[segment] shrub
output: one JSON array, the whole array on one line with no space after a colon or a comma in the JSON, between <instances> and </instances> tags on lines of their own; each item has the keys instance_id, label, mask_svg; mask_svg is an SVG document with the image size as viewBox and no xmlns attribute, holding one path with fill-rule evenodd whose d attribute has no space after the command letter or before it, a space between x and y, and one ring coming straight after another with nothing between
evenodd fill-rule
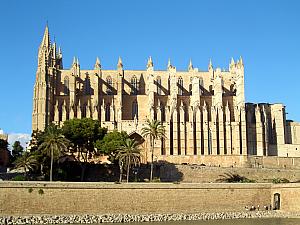
<instances>
[{"instance_id":1,"label":"shrub","mask_svg":"<svg viewBox=\"0 0 300 225\"><path fill-rule=\"evenodd\" d=\"M39 189L38 192L40 195L43 195L44 193L43 189Z\"/></svg>"},{"instance_id":2,"label":"shrub","mask_svg":"<svg viewBox=\"0 0 300 225\"><path fill-rule=\"evenodd\" d=\"M26 177L22 175L18 175L14 177L10 180L15 181L26 181Z\"/></svg>"},{"instance_id":3,"label":"shrub","mask_svg":"<svg viewBox=\"0 0 300 225\"><path fill-rule=\"evenodd\" d=\"M226 173L222 175L220 175L220 178L215 181L221 182L234 183L255 183L255 180L252 180L238 174L230 173Z\"/></svg>"},{"instance_id":4,"label":"shrub","mask_svg":"<svg viewBox=\"0 0 300 225\"><path fill-rule=\"evenodd\" d=\"M284 178L273 178L272 181L272 183L276 184L281 183L289 183L290 181L288 179Z\"/></svg>"},{"instance_id":5,"label":"shrub","mask_svg":"<svg viewBox=\"0 0 300 225\"><path fill-rule=\"evenodd\" d=\"M33 192L33 188L29 188L28 191L30 193L32 193Z\"/></svg>"}]
</instances>

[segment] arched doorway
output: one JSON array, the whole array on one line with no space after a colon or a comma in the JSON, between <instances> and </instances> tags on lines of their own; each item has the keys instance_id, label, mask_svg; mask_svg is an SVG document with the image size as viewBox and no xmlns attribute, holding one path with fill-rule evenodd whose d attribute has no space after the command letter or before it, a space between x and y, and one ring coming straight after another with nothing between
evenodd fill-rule
<instances>
[{"instance_id":1,"label":"arched doorway","mask_svg":"<svg viewBox=\"0 0 300 225\"><path fill-rule=\"evenodd\" d=\"M280 210L280 194L279 193L275 193L274 196L274 210Z\"/></svg>"},{"instance_id":2,"label":"arched doorway","mask_svg":"<svg viewBox=\"0 0 300 225\"><path fill-rule=\"evenodd\" d=\"M134 132L133 134L132 132L129 136L130 138L135 140L139 145L140 143L140 145L144 143L145 139L140 135L138 133Z\"/></svg>"},{"instance_id":3,"label":"arched doorway","mask_svg":"<svg viewBox=\"0 0 300 225\"><path fill-rule=\"evenodd\" d=\"M147 157L148 157L146 149L147 149L147 146L144 138L139 134L135 132L129 134L129 138L133 139L140 145L141 155L141 163L146 163L147 161Z\"/></svg>"}]
</instances>

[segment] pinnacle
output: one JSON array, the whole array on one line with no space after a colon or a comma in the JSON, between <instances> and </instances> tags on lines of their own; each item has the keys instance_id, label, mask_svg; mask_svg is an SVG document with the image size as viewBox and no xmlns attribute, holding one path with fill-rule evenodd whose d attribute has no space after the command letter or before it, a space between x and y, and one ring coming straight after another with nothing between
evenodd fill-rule
<instances>
[{"instance_id":1,"label":"pinnacle","mask_svg":"<svg viewBox=\"0 0 300 225\"><path fill-rule=\"evenodd\" d=\"M97 56L94 68L96 69L97 68L101 68L101 63L98 57Z\"/></svg>"},{"instance_id":2,"label":"pinnacle","mask_svg":"<svg viewBox=\"0 0 300 225\"><path fill-rule=\"evenodd\" d=\"M210 58L208 69L209 70L213 69L212 60Z\"/></svg>"},{"instance_id":3,"label":"pinnacle","mask_svg":"<svg viewBox=\"0 0 300 225\"><path fill-rule=\"evenodd\" d=\"M152 67L153 67L153 64L152 57L150 56L147 63L147 68Z\"/></svg>"},{"instance_id":4,"label":"pinnacle","mask_svg":"<svg viewBox=\"0 0 300 225\"><path fill-rule=\"evenodd\" d=\"M192 59L190 59L189 66L188 65L188 69L190 72L193 68Z\"/></svg>"},{"instance_id":5,"label":"pinnacle","mask_svg":"<svg viewBox=\"0 0 300 225\"><path fill-rule=\"evenodd\" d=\"M231 63L229 64L234 65L235 63L233 57L231 57Z\"/></svg>"},{"instance_id":6,"label":"pinnacle","mask_svg":"<svg viewBox=\"0 0 300 225\"><path fill-rule=\"evenodd\" d=\"M119 55L117 67L120 68L124 67L123 66L121 57Z\"/></svg>"},{"instance_id":7,"label":"pinnacle","mask_svg":"<svg viewBox=\"0 0 300 225\"><path fill-rule=\"evenodd\" d=\"M171 68L172 67L170 57L168 60L168 66L166 67Z\"/></svg>"}]
</instances>

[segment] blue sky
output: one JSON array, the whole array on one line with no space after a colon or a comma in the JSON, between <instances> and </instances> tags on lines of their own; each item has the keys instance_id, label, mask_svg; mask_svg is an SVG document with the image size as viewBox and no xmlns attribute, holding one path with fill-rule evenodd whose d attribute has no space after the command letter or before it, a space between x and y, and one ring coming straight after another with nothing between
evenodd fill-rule
<instances>
[{"instance_id":1,"label":"blue sky","mask_svg":"<svg viewBox=\"0 0 300 225\"><path fill-rule=\"evenodd\" d=\"M155 69L165 69L169 57L178 70L186 70L190 58L192 58L194 66L206 71L210 57L215 67L227 68L231 57L237 58L243 56L245 67L246 102L260 102L283 103L287 106L288 118L300 121L299 91L300 75L300 1L281 1L277 0L261 1L220 0L210 1L143 0L113 1L91 1L59 0L45 1L33 0L29 1L1 0L0 26L1 30L0 41L0 96L1 101L0 110L0 127L7 133L31 133L32 95L37 62L37 51L43 35L45 25L48 20L51 37L62 47L64 67L69 69L73 56L79 56L81 68L88 69L93 67L97 55L102 63L103 69L115 69L119 54L122 58L125 69L144 69L149 55L153 57Z\"/></svg>"}]
</instances>

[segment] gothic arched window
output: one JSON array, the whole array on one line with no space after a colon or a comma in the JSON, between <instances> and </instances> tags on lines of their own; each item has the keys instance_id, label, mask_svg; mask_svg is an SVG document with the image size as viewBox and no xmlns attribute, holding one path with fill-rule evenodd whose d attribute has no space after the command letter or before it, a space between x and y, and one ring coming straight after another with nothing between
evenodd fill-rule
<instances>
[{"instance_id":1,"label":"gothic arched window","mask_svg":"<svg viewBox=\"0 0 300 225\"><path fill-rule=\"evenodd\" d=\"M192 95L192 89L193 81L193 77L190 77L189 90L189 94Z\"/></svg>"},{"instance_id":2,"label":"gothic arched window","mask_svg":"<svg viewBox=\"0 0 300 225\"><path fill-rule=\"evenodd\" d=\"M183 81L182 77L179 77L178 82L178 93L179 95L183 95Z\"/></svg>"},{"instance_id":3,"label":"gothic arched window","mask_svg":"<svg viewBox=\"0 0 300 225\"><path fill-rule=\"evenodd\" d=\"M165 122L166 120L165 110L165 106L161 103L161 122Z\"/></svg>"},{"instance_id":4,"label":"gothic arched window","mask_svg":"<svg viewBox=\"0 0 300 225\"><path fill-rule=\"evenodd\" d=\"M105 121L110 121L110 104L108 104L110 103L106 104L105 111Z\"/></svg>"},{"instance_id":5,"label":"gothic arched window","mask_svg":"<svg viewBox=\"0 0 300 225\"><path fill-rule=\"evenodd\" d=\"M168 93L170 96L170 88L171 90L170 81L170 76L168 79Z\"/></svg>"},{"instance_id":6,"label":"gothic arched window","mask_svg":"<svg viewBox=\"0 0 300 225\"><path fill-rule=\"evenodd\" d=\"M136 76L133 76L131 79L131 94L136 95L137 95L138 91L138 82Z\"/></svg>"},{"instance_id":7,"label":"gothic arched window","mask_svg":"<svg viewBox=\"0 0 300 225\"><path fill-rule=\"evenodd\" d=\"M109 75L106 79L107 86L106 89L106 93L107 95L111 95L112 93L113 84L112 79Z\"/></svg>"},{"instance_id":8,"label":"gothic arched window","mask_svg":"<svg viewBox=\"0 0 300 225\"><path fill-rule=\"evenodd\" d=\"M161 85L161 78L159 75L156 80L157 90L157 94L160 95L161 95L162 86Z\"/></svg>"},{"instance_id":9,"label":"gothic arched window","mask_svg":"<svg viewBox=\"0 0 300 225\"><path fill-rule=\"evenodd\" d=\"M138 118L138 104L136 100L132 103L132 119L136 118L134 117Z\"/></svg>"},{"instance_id":10,"label":"gothic arched window","mask_svg":"<svg viewBox=\"0 0 300 225\"><path fill-rule=\"evenodd\" d=\"M64 79L64 95L69 95L69 79L70 78L66 77Z\"/></svg>"},{"instance_id":11,"label":"gothic arched window","mask_svg":"<svg viewBox=\"0 0 300 225\"><path fill-rule=\"evenodd\" d=\"M85 79L84 84L85 95L90 95L91 93L91 86L89 76L87 75Z\"/></svg>"}]
</instances>

